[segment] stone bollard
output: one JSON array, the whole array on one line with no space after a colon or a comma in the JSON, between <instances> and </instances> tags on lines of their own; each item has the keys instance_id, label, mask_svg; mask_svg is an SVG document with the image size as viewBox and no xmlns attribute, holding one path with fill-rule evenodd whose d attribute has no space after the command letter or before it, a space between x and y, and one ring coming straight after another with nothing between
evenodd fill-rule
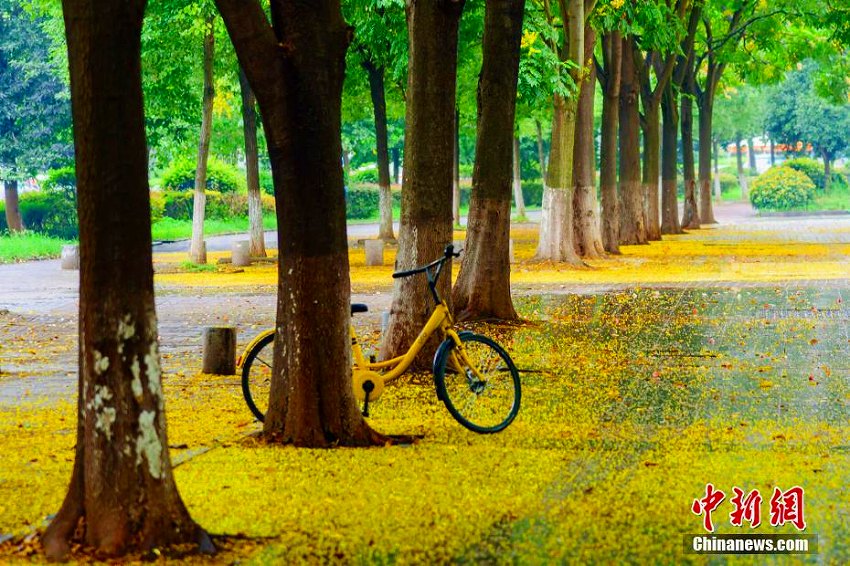
<instances>
[{"instance_id":1,"label":"stone bollard","mask_svg":"<svg viewBox=\"0 0 850 566\"><path fill-rule=\"evenodd\" d=\"M204 329L203 336L203 355L202 372L207 374L226 375L235 375L236 343L236 329L232 327L209 327Z\"/></svg>"},{"instance_id":2,"label":"stone bollard","mask_svg":"<svg viewBox=\"0 0 850 566\"><path fill-rule=\"evenodd\" d=\"M453 240L454 252L457 253L465 249L465 240Z\"/></svg>"},{"instance_id":3,"label":"stone bollard","mask_svg":"<svg viewBox=\"0 0 850 566\"><path fill-rule=\"evenodd\" d=\"M390 311L383 311L381 314L381 333L383 336L386 332L389 325L390 317Z\"/></svg>"},{"instance_id":4,"label":"stone bollard","mask_svg":"<svg viewBox=\"0 0 850 566\"><path fill-rule=\"evenodd\" d=\"M515 263L514 248L514 242L511 238L509 241L509 263Z\"/></svg>"},{"instance_id":5,"label":"stone bollard","mask_svg":"<svg viewBox=\"0 0 850 566\"><path fill-rule=\"evenodd\" d=\"M232 249L232 265L236 267L243 267L251 264L250 249L250 242L247 240L233 242Z\"/></svg>"},{"instance_id":6,"label":"stone bollard","mask_svg":"<svg viewBox=\"0 0 850 566\"><path fill-rule=\"evenodd\" d=\"M68 245L62 247L61 254L61 269L66 270L80 270L79 247L76 245Z\"/></svg>"},{"instance_id":7,"label":"stone bollard","mask_svg":"<svg viewBox=\"0 0 850 566\"><path fill-rule=\"evenodd\" d=\"M373 240L365 240L365 262L366 266L384 266L384 241L379 239Z\"/></svg>"}]
</instances>

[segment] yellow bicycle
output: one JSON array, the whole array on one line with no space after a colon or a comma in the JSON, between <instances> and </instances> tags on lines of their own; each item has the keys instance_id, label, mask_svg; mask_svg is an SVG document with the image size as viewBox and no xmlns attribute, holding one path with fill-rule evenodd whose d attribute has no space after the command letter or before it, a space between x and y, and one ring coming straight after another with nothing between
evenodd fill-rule
<instances>
[{"instance_id":1,"label":"yellow bicycle","mask_svg":"<svg viewBox=\"0 0 850 566\"><path fill-rule=\"evenodd\" d=\"M468 429L480 433L493 433L503 430L514 420L520 408L521 390L519 373L509 354L491 338L467 331L456 331L450 311L437 292L437 282L445 262L458 255L450 244L442 257L427 265L392 274L394 279L424 273L436 305L429 319L405 355L379 362L366 359L352 325L350 330L354 363L352 378L355 396L364 404L363 414L368 417L369 404L380 399L385 384L399 377L407 370L434 332L439 332L443 339L434 357L433 370L437 395L457 421ZM242 371L242 388L247 405L258 420L263 422L271 381L274 335L272 328L260 334L247 347L236 364ZM352 314L368 311L368 306L361 304L351 304Z\"/></svg>"}]
</instances>

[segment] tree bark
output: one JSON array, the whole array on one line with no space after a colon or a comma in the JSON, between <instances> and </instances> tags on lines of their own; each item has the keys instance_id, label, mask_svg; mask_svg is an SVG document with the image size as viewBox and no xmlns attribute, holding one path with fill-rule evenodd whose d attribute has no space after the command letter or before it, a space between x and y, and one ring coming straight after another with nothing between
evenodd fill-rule
<instances>
[{"instance_id":1,"label":"tree bark","mask_svg":"<svg viewBox=\"0 0 850 566\"><path fill-rule=\"evenodd\" d=\"M538 158L541 177L541 181L545 178L546 164L546 158L544 146L544 142L540 120L535 120L538 152Z\"/></svg>"},{"instance_id":2,"label":"tree bark","mask_svg":"<svg viewBox=\"0 0 850 566\"><path fill-rule=\"evenodd\" d=\"M246 174L248 197L249 230L250 238L250 257L266 257L266 252L264 238L262 200L259 182L259 164L257 138L256 100L243 70L240 68L239 75L242 105L243 126L246 162Z\"/></svg>"},{"instance_id":3,"label":"tree bark","mask_svg":"<svg viewBox=\"0 0 850 566\"><path fill-rule=\"evenodd\" d=\"M661 230L662 234L678 234L682 233L678 215L677 184L678 138L678 121L679 117L678 110L678 98L672 84L666 88L662 101L663 127L662 136L662 223Z\"/></svg>"},{"instance_id":4,"label":"tree bark","mask_svg":"<svg viewBox=\"0 0 850 566\"><path fill-rule=\"evenodd\" d=\"M455 226L459 226L461 222L460 209L460 185L459 162L459 110L456 106L454 118L454 134L452 172L452 212L453 222Z\"/></svg>"},{"instance_id":5,"label":"tree bark","mask_svg":"<svg viewBox=\"0 0 850 566\"><path fill-rule=\"evenodd\" d=\"M583 265L575 250L573 222L573 155L575 139L577 100L573 97L568 100L557 94L553 98L553 117L549 160L543 198L542 213L536 259ZM569 0L561 3L567 8L567 13L561 16L566 19L567 32L565 40L566 48L561 50L561 58L577 63L582 61L584 53L584 0ZM577 85L580 80L578 69L572 69L571 74Z\"/></svg>"},{"instance_id":6,"label":"tree bark","mask_svg":"<svg viewBox=\"0 0 850 566\"><path fill-rule=\"evenodd\" d=\"M739 134L736 138L736 151L737 171L742 200L747 200L749 195L747 178L744 170L742 150L742 140ZM716 156L716 149L715 151L715 158Z\"/></svg>"},{"instance_id":7,"label":"tree bark","mask_svg":"<svg viewBox=\"0 0 850 566\"><path fill-rule=\"evenodd\" d=\"M754 176L758 174L756 160L756 155L754 145L754 140L751 135L748 139L748 151L750 175Z\"/></svg>"},{"instance_id":8,"label":"tree bark","mask_svg":"<svg viewBox=\"0 0 850 566\"><path fill-rule=\"evenodd\" d=\"M831 183L832 167L832 161L831 157L827 152L823 151L822 154L822 158L824 165L824 186L823 188L824 192L829 192L830 187Z\"/></svg>"},{"instance_id":9,"label":"tree bark","mask_svg":"<svg viewBox=\"0 0 850 566\"><path fill-rule=\"evenodd\" d=\"M18 180L4 180L5 212L8 229L12 233L17 233L23 231L23 224L20 210L18 188Z\"/></svg>"},{"instance_id":10,"label":"tree bark","mask_svg":"<svg viewBox=\"0 0 850 566\"><path fill-rule=\"evenodd\" d=\"M661 240L659 199L660 155L661 138L660 133L660 108L655 104L644 108L643 133L643 146L642 189L644 197L643 201L646 227L646 236L649 241Z\"/></svg>"},{"instance_id":11,"label":"tree bark","mask_svg":"<svg viewBox=\"0 0 850 566\"><path fill-rule=\"evenodd\" d=\"M689 96L683 96L681 103L681 126L683 153L683 175L685 200L682 224L683 229L696 229L700 228L696 192L696 179L693 146L693 99ZM692 69L687 72L692 73Z\"/></svg>"},{"instance_id":12,"label":"tree bark","mask_svg":"<svg viewBox=\"0 0 850 566\"><path fill-rule=\"evenodd\" d=\"M400 148L395 146L392 150L393 170L395 178L395 183L400 185L402 182L402 178Z\"/></svg>"},{"instance_id":13,"label":"tree bark","mask_svg":"<svg viewBox=\"0 0 850 566\"><path fill-rule=\"evenodd\" d=\"M203 63L204 85L202 108L202 117L195 178L192 231L192 238L190 248L190 257L193 262L201 264L206 263L206 252L204 244L204 223L205 215L207 163L212 131L213 106L215 95L213 75L214 51L214 15L206 17L205 26L204 50Z\"/></svg>"},{"instance_id":14,"label":"tree bark","mask_svg":"<svg viewBox=\"0 0 850 566\"><path fill-rule=\"evenodd\" d=\"M512 154L518 157L518 140L514 136L515 107L523 16L525 0L486 0L482 67L478 87L478 129L476 141L476 155L465 253L453 292L454 307L459 320L492 319L512 320L518 318L511 299L509 246ZM514 158L514 171L519 168Z\"/></svg>"},{"instance_id":15,"label":"tree bark","mask_svg":"<svg viewBox=\"0 0 850 566\"><path fill-rule=\"evenodd\" d=\"M449 117L455 113L458 25L464 4L463 0L413 0L406 5L410 48L406 114L405 159L399 244L396 265L397 269L408 269L434 260L442 254L445 246L452 242L452 171L454 124ZM421 275L395 280L390 320L380 354L383 360L405 353L426 321L433 301ZM437 289L442 297L449 298L451 265L446 263ZM435 340L425 348L417 361L418 365L427 366Z\"/></svg>"},{"instance_id":16,"label":"tree bark","mask_svg":"<svg viewBox=\"0 0 850 566\"><path fill-rule=\"evenodd\" d=\"M619 244L647 244L647 238L643 205L644 197L641 182L640 147L640 122L638 106L638 83L633 54L634 38L629 36L622 39L622 58L621 85L619 103L619 155L620 219Z\"/></svg>"},{"instance_id":17,"label":"tree bark","mask_svg":"<svg viewBox=\"0 0 850 566\"><path fill-rule=\"evenodd\" d=\"M709 101L709 92L705 92L700 99L704 100L699 107L699 148L698 152L699 182L699 191L700 195L699 208L700 224L716 224L713 211L711 188L712 125L713 95Z\"/></svg>"},{"instance_id":18,"label":"tree bark","mask_svg":"<svg viewBox=\"0 0 850 566\"><path fill-rule=\"evenodd\" d=\"M521 182L521 168L520 141L519 137L513 137L513 185L515 209L519 218L526 218L526 213L524 199Z\"/></svg>"},{"instance_id":19,"label":"tree bark","mask_svg":"<svg viewBox=\"0 0 850 566\"><path fill-rule=\"evenodd\" d=\"M276 333L270 400L263 433L267 440L312 447L379 445L387 439L373 431L363 420L352 391L349 326L350 320L350 283L345 216L344 183L341 161L341 93L350 31L343 20L338 0L318 0L307 3L290 0L274 0L271 5L271 27L260 3L255 0L216 0L241 64L257 97L264 125L275 188L279 249Z\"/></svg>"},{"instance_id":20,"label":"tree bark","mask_svg":"<svg viewBox=\"0 0 850 566\"><path fill-rule=\"evenodd\" d=\"M771 167L775 166L775 145L773 140L771 139L769 143L770 143L770 161Z\"/></svg>"},{"instance_id":21,"label":"tree bark","mask_svg":"<svg viewBox=\"0 0 850 566\"><path fill-rule=\"evenodd\" d=\"M613 31L603 35L602 45L603 63L603 70L599 77L603 87L603 96L600 155L601 215L601 228L603 245L606 252L620 255L619 244L620 206L617 191L617 151L619 116L619 105L623 43L619 32Z\"/></svg>"},{"instance_id":22,"label":"tree bark","mask_svg":"<svg viewBox=\"0 0 850 566\"><path fill-rule=\"evenodd\" d=\"M48 559L67 560L71 543L79 542L91 547L98 556L116 556L181 543L198 543L205 552L214 550L207 535L189 516L174 482L169 454L154 301L149 194L141 80L141 34L145 1L63 0L68 51L78 187L81 268L80 275L78 414L75 458L69 490L61 508L42 537Z\"/></svg>"},{"instance_id":23,"label":"tree bark","mask_svg":"<svg viewBox=\"0 0 850 566\"><path fill-rule=\"evenodd\" d=\"M712 140L713 172L712 181L715 199L722 199L722 188L719 176L719 142L715 136Z\"/></svg>"},{"instance_id":24,"label":"tree bark","mask_svg":"<svg viewBox=\"0 0 850 566\"><path fill-rule=\"evenodd\" d=\"M593 63L593 54L596 44L596 33L588 23L584 31L584 63L589 72L580 85L580 93L578 101L575 137L573 178L574 192L574 234L576 251L580 257L593 259L604 257L605 253L602 241L596 187L594 107L596 80L596 69Z\"/></svg>"},{"instance_id":25,"label":"tree bark","mask_svg":"<svg viewBox=\"0 0 850 566\"><path fill-rule=\"evenodd\" d=\"M383 66L376 66L371 61L363 60L363 66L367 72L369 81L371 98L373 106L376 137L376 148L378 171L380 221L379 238L385 241L394 242L395 238L393 229L391 184L390 179L386 104L384 75L385 71Z\"/></svg>"}]
</instances>

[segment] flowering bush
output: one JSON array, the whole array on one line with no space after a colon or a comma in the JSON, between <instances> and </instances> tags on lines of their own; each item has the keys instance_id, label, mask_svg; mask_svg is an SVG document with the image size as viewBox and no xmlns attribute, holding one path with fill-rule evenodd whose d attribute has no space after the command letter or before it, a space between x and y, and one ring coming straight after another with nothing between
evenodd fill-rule
<instances>
[{"instance_id":1,"label":"flowering bush","mask_svg":"<svg viewBox=\"0 0 850 566\"><path fill-rule=\"evenodd\" d=\"M755 208L761 210L788 210L804 208L814 198L815 183L805 174L788 167L773 167L754 180L750 192L750 200Z\"/></svg>"}]
</instances>

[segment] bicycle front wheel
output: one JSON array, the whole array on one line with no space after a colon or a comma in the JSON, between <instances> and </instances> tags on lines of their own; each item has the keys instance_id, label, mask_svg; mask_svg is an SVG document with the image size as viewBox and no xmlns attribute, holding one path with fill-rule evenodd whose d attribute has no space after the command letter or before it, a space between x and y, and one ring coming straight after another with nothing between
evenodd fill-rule
<instances>
[{"instance_id":1,"label":"bicycle front wheel","mask_svg":"<svg viewBox=\"0 0 850 566\"><path fill-rule=\"evenodd\" d=\"M466 428L479 433L494 433L503 430L514 420L520 408L521 392L519 372L509 355L499 344L487 337L470 333L461 333L461 346L451 343L448 351L442 357L435 369L435 376L438 397L442 400L453 417Z\"/></svg>"},{"instance_id":2,"label":"bicycle front wheel","mask_svg":"<svg viewBox=\"0 0 850 566\"><path fill-rule=\"evenodd\" d=\"M272 372L273 352L275 335L271 334L258 342L247 355L242 368L242 388L244 397L249 408L259 422L264 422L264 416L268 409Z\"/></svg>"}]
</instances>

